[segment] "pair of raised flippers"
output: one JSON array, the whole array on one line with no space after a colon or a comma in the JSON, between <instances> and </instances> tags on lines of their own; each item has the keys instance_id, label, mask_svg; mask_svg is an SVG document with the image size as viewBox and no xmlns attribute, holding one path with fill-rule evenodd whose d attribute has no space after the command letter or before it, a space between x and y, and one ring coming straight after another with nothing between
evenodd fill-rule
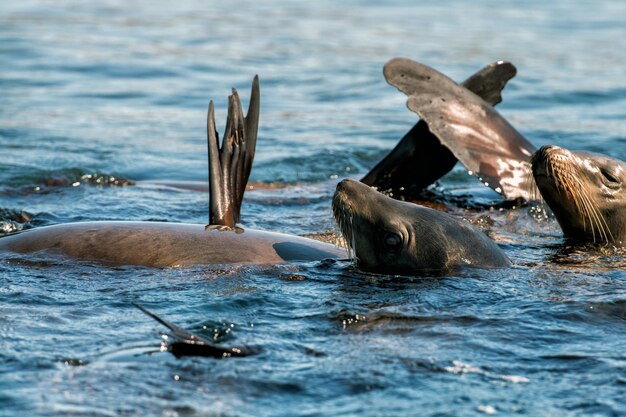
<instances>
[{"instance_id":1,"label":"pair of raised flippers","mask_svg":"<svg viewBox=\"0 0 626 417\"><path fill-rule=\"evenodd\" d=\"M459 160L483 182L510 200L529 200L532 190L528 173L528 162L535 148L500 117L487 104L495 105L502 101L501 92L506 84L517 72L511 63L501 61L488 65L459 85L433 69L413 61L397 59L389 62L384 69L386 80L409 96L409 108L417 113L422 119L402 138L396 147L360 181L387 194L404 195L411 191L424 189L449 172ZM240 207L252 164L256 143L260 101L258 76L254 78L248 113L244 119L240 101L236 90L229 98L229 108L224 138L220 149L219 136L215 128L213 104L209 104L208 121L210 224L233 227L239 221ZM473 92L485 101L485 105L472 101ZM488 130L495 128L499 137L495 138ZM497 126L499 120L503 126Z\"/></svg>"}]
</instances>

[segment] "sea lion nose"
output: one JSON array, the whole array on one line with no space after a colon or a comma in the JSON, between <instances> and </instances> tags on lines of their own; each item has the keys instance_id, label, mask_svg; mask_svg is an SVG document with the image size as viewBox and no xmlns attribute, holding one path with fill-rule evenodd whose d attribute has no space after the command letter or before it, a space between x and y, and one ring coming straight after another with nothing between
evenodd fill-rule
<instances>
[{"instance_id":1,"label":"sea lion nose","mask_svg":"<svg viewBox=\"0 0 626 417\"><path fill-rule=\"evenodd\" d=\"M553 145L545 145L541 147L536 151L535 151L531 158L531 163L534 167L538 162L544 161L552 154L561 150L563 148Z\"/></svg>"},{"instance_id":2,"label":"sea lion nose","mask_svg":"<svg viewBox=\"0 0 626 417\"><path fill-rule=\"evenodd\" d=\"M553 145L544 145L538 149L536 153L545 154L547 154L546 155L555 150L561 149L560 147Z\"/></svg>"},{"instance_id":3,"label":"sea lion nose","mask_svg":"<svg viewBox=\"0 0 626 417\"><path fill-rule=\"evenodd\" d=\"M344 179L338 183L336 187L336 191L341 192L345 192L352 188L354 188L353 183L357 182L356 181L348 178Z\"/></svg>"}]
</instances>

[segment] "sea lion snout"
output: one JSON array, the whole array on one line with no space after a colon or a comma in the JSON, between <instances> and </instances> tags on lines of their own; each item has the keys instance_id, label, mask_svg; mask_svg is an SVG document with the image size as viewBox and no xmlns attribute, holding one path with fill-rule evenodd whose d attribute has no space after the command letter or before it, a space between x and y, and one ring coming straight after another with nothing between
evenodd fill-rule
<instances>
[{"instance_id":1,"label":"sea lion snout","mask_svg":"<svg viewBox=\"0 0 626 417\"><path fill-rule=\"evenodd\" d=\"M338 183L336 188L336 192L340 192L350 194L356 192L360 189L367 189L371 188L358 181L348 178L344 179Z\"/></svg>"},{"instance_id":2,"label":"sea lion snout","mask_svg":"<svg viewBox=\"0 0 626 417\"><path fill-rule=\"evenodd\" d=\"M572 154L572 152L564 148L553 145L545 145L540 148L532 155L531 160L532 173L536 180L540 177L558 177L572 168L570 166L573 164L577 164L579 158Z\"/></svg>"},{"instance_id":3,"label":"sea lion snout","mask_svg":"<svg viewBox=\"0 0 626 417\"><path fill-rule=\"evenodd\" d=\"M348 207L355 208L362 212L368 211L367 209L371 202L378 199L378 193L374 188L355 180L347 178L341 181L337 184L333 200L339 202Z\"/></svg>"},{"instance_id":4,"label":"sea lion snout","mask_svg":"<svg viewBox=\"0 0 626 417\"><path fill-rule=\"evenodd\" d=\"M531 163L533 171L536 169L540 169L547 162L556 157L560 155L568 156L572 153L565 149L555 145L545 145L536 150L531 157Z\"/></svg>"}]
</instances>

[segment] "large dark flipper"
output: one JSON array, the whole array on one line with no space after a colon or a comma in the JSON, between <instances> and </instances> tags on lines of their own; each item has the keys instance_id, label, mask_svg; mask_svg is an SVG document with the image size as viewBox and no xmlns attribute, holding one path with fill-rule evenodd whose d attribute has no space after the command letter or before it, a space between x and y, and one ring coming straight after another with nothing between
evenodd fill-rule
<instances>
[{"instance_id":1,"label":"large dark flipper","mask_svg":"<svg viewBox=\"0 0 626 417\"><path fill-rule=\"evenodd\" d=\"M395 148L373 169L361 180L365 183L376 186L380 189L393 191L404 188L423 189L450 171L459 159L464 163L455 150L455 143L450 144L431 132L423 117L401 140ZM501 92L508 81L516 75L516 69L511 63L499 61L485 67L463 82L462 86L476 94L489 103L495 105L502 101ZM459 90L465 90L451 80L426 66L421 66L430 72L423 74L422 83L432 83L431 89L442 88L450 88L450 82ZM406 93L403 89L391 81L390 77L395 75L394 69L390 67L388 63L385 67L385 75L388 82ZM420 94L422 86L414 86L414 94ZM498 184L491 188L505 189ZM514 199L518 197L506 195L507 198ZM410 84L411 80L406 79L405 83Z\"/></svg>"},{"instance_id":2,"label":"large dark flipper","mask_svg":"<svg viewBox=\"0 0 626 417\"><path fill-rule=\"evenodd\" d=\"M233 227L239 222L241 205L253 162L257 138L260 104L259 78L255 76L253 81L248 112L245 118L237 91L234 88L229 100L229 105L225 132L221 148L219 144L219 137L215 125L214 109L213 102L209 103L207 122L207 133L209 160L209 225L216 225Z\"/></svg>"},{"instance_id":3,"label":"large dark flipper","mask_svg":"<svg viewBox=\"0 0 626 417\"><path fill-rule=\"evenodd\" d=\"M407 107L413 111L427 124L429 129L439 140L462 164L485 184L501 194L508 200L522 199L531 200L533 193L529 163L530 157L536 148L510 125L492 106L467 89L460 86L446 76L427 66L405 58L396 58L385 64L384 73L386 80L408 96Z\"/></svg>"},{"instance_id":4,"label":"large dark flipper","mask_svg":"<svg viewBox=\"0 0 626 417\"><path fill-rule=\"evenodd\" d=\"M168 350L178 357L187 356L202 356L220 358L237 356L237 357L253 355L259 351L249 348L227 348L218 346L199 336L169 322L163 319L154 313L139 304L132 304L137 308L160 323L171 331L175 340L168 343Z\"/></svg>"},{"instance_id":5,"label":"large dark flipper","mask_svg":"<svg viewBox=\"0 0 626 417\"><path fill-rule=\"evenodd\" d=\"M370 171L361 181L368 185L376 187L380 190L392 193L402 190L421 190L433 183L451 170L458 160L448 147L441 143L439 139L429 131L428 125L421 119L399 142L393 150ZM498 61L484 67L462 83L463 86L493 105L502 102L501 92L509 80L515 76L516 72L514 65L508 62Z\"/></svg>"}]
</instances>

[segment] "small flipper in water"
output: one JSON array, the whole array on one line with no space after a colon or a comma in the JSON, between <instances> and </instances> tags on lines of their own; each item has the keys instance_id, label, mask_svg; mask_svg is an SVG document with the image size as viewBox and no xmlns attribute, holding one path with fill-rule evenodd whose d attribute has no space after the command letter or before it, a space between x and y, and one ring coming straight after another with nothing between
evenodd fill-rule
<instances>
[{"instance_id":1,"label":"small flipper in water","mask_svg":"<svg viewBox=\"0 0 626 417\"><path fill-rule=\"evenodd\" d=\"M213 102L209 103L207 122L207 132L209 163L209 225L233 227L239 222L241 204L252 166L256 145L259 119L260 101L259 79L256 75L253 80L248 112L245 118L237 91L233 89L232 94L229 98L229 103L226 127L221 149L219 145L219 135L216 129Z\"/></svg>"},{"instance_id":2,"label":"small flipper in water","mask_svg":"<svg viewBox=\"0 0 626 417\"><path fill-rule=\"evenodd\" d=\"M396 87L408 96L407 106L419 116L428 126L429 131L470 171L480 179L483 183L502 195L508 200L522 199L528 201L533 196L533 189L529 163L530 157L536 148L510 125L493 107L478 96L432 68L406 58L394 58L384 66L384 74L388 83ZM482 92L484 96L496 101L500 99L500 94L487 93L503 84L495 81L491 87L487 86ZM477 78L468 80L470 86L480 84L481 77ZM435 158L425 154L426 158Z\"/></svg>"},{"instance_id":3,"label":"small flipper in water","mask_svg":"<svg viewBox=\"0 0 626 417\"><path fill-rule=\"evenodd\" d=\"M420 120L399 142L393 150L370 171L361 181L368 185L377 187L380 191L395 193L401 190L422 190L449 172L457 162L457 158L448 147L429 131L426 121ZM515 76L516 72L514 65L508 62L498 61L484 67L462 83L463 86L481 97L490 104L495 105L502 101L501 92L509 80Z\"/></svg>"},{"instance_id":4,"label":"small flipper in water","mask_svg":"<svg viewBox=\"0 0 626 417\"><path fill-rule=\"evenodd\" d=\"M168 350L177 357L188 356L201 356L218 358L231 357L240 357L252 355L258 353L258 350L249 348L226 348L218 346L199 336L173 324L168 322L144 307L138 304L133 303L134 306L166 327L172 332L172 336L176 339L172 342L168 343Z\"/></svg>"}]
</instances>

